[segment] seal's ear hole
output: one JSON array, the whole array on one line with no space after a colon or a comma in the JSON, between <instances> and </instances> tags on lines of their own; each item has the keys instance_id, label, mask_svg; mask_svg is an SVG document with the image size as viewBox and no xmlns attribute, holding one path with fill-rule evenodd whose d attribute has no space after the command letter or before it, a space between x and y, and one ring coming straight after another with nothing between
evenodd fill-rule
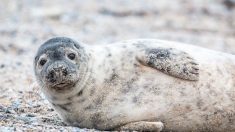
<instances>
[{"instance_id":1,"label":"seal's ear hole","mask_svg":"<svg viewBox=\"0 0 235 132\"><path fill-rule=\"evenodd\" d=\"M70 53L67 55L70 60L74 60L76 56L74 53Z\"/></svg>"},{"instance_id":2,"label":"seal's ear hole","mask_svg":"<svg viewBox=\"0 0 235 132\"><path fill-rule=\"evenodd\" d=\"M47 60L45 59L41 59L39 62L40 65L43 66L46 64Z\"/></svg>"}]
</instances>

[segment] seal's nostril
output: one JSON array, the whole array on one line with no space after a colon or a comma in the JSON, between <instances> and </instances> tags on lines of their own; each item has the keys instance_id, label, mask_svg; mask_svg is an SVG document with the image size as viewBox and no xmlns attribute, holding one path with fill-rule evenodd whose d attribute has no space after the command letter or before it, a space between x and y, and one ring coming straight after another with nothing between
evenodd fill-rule
<instances>
[{"instance_id":1,"label":"seal's nostril","mask_svg":"<svg viewBox=\"0 0 235 132\"><path fill-rule=\"evenodd\" d=\"M56 74L54 70L53 70L49 72L48 77L49 81L52 83L56 82L56 75L54 74Z\"/></svg>"},{"instance_id":2,"label":"seal's nostril","mask_svg":"<svg viewBox=\"0 0 235 132\"><path fill-rule=\"evenodd\" d=\"M55 72L53 70L49 72L49 78L54 78L55 74Z\"/></svg>"},{"instance_id":3,"label":"seal's nostril","mask_svg":"<svg viewBox=\"0 0 235 132\"><path fill-rule=\"evenodd\" d=\"M68 74L67 68L66 70L65 68L62 72L64 76L67 76Z\"/></svg>"}]
</instances>

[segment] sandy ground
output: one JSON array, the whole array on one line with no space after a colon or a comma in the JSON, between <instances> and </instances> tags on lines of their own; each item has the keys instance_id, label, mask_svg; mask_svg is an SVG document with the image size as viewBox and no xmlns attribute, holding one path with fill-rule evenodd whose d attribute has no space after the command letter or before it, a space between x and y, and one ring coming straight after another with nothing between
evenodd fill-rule
<instances>
[{"instance_id":1,"label":"sandy ground","mask_svg":"<svg viewBox=\"0 0 235 132\"><path fill-rule=\"evenodd\" d=\"M56 113L50 106L41 93L39 88L32 85L35 81L32 64L36 50L44 41L54 36L67 36L89 44L95 44L108 43L126 39L143 38L154 38L178 41L192 44L212 49L235 54L235 0L160 0L156 1L150 0L136 0L135 2L124 0L92 0L73 0L67 1L58 0L52 2L48 0L1 0L0 3L0 131L59 131L90 131L92 130L82 129L67 126L61 121Z\"/></svg>"}]
</instances>

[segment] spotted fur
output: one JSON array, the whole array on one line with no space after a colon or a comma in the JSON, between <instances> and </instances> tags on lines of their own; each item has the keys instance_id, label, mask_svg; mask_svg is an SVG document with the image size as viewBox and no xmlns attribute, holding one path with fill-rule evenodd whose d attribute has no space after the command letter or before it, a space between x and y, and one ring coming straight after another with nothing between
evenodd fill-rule
<instances>
[{"instance_id":1,"label":"spotted fur","mask_svg":"<svg viewBox=\"0 0 235 132\"><path fill-rule=\"evenodd\" d=\"M38 59L50 52L46 52L49 48L43 46L40 48L35 60L35 73L43 92L50 102L64 121L70 125L86 128L93 128L101 130L128 130L159 131L163 129L165 131L235 131L235 112L234 108L235 92L235 56L228 54L209 50L202 48L184 44L159 40L144 39L124 41L106 45L89 45L78 43L71 39L65 38L58 38L47 41L54 45L54 50L63 47L61 51L76 44L73 49L77 51L80 58L76 62L69 65L77 67L78 79L74 84L67 87L63 87L62 90L58 91L43 83L43 79L39 76L47 70L41 70L37 67ZM56 59L47 64L51 66ZM62 61L67 61L63 58Z\"/></svg>"}]
</instances>

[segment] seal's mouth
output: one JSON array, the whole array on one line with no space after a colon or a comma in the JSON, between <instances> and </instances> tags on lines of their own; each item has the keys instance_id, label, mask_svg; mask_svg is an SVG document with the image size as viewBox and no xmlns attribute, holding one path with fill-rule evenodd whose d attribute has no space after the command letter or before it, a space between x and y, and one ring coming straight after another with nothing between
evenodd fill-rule
<instances>
[{"instance_id":1,"label":"seal's mouth","mask_svg":"<svg viewBox=\"0 0 235 132\"><path fill-rule=\"evenodd\" d=\"M58 83L52 86L51 88L57 90L63 90L72 88L75 84L75 83L61 82L62 83Z\"/></svg>"},{"instance_id":2,"label":"seal's mouth","mask_svg":"<svg viewBox=\"0 0 235 132\"><path fill-rule=\"evenodd\" d=\"M53 87L63 88L61 87L65 87L70 84L64 83L58 83L60 84L57 84Z\"/></svg>"}]
</instances>

